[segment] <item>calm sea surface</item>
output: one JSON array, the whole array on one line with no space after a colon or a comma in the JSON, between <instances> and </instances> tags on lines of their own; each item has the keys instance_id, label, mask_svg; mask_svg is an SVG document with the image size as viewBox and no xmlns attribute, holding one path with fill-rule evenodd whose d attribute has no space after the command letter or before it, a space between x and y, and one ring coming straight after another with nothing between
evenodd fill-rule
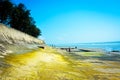
<instances>
[{"instance_id":1,"label":"calm sea surface","mask_svg":"<svg viewBox=\"0 0 120 80\"><path fill-rule=\"evenodd\" d=\"M71 47L84 48L98 48L108 50L106 51L119 50L120 52L120 42L101 42L97 43L82 43L68 44L58 44L53 46L58 47Z\"/></svg>"}]
</instances>

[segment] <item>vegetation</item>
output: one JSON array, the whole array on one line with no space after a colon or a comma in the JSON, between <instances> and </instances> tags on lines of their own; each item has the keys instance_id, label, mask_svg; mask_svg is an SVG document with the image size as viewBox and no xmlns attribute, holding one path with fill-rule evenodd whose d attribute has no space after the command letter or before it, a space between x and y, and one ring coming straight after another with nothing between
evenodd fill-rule
<instances>
[{"instance_id":1,"label":"vegetation","mask_svg":"<svg viewBox=\"0 0 120 80\"><path fill-rule=\"evenodd\" d=\"M37 36L41 35L41 33L40 29L36 27L34 19L32 18L30 14L30 10L27 9L24 4L21 3L17 5L12 3L10 0L0 0L0 23L2 23L10 26L11 27L26 33L35 37L39 37Z\"/></svg>"}]
</instances>

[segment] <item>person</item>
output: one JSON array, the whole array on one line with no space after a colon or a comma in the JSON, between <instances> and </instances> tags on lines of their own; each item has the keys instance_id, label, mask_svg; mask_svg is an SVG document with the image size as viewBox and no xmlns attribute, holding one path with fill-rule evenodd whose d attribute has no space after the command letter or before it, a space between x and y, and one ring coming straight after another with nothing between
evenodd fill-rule
<instances>
[{"instance_id":1,"label":"person","mask_svg":"<svg viewBox=\"0 0 120 80\"><path fill-rule=\"evenodd\" d=\"M68 48L68 52L71 52L70 47Z\"/></svg>"},{"instance_id":2,"label":"person","mask_svg":"<svg viewBox=\"0 0 120 80\"><path fill-rule=\"evenodd\" d=\"M75 46L75 49L77 49L77 46Z\"/></svg>"}]
</instances>

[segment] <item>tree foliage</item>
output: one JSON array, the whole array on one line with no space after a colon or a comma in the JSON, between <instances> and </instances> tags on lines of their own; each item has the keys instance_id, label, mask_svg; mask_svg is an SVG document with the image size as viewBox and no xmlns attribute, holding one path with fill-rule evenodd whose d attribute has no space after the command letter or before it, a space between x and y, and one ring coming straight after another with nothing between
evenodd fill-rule
<instances>
[{"instance_id":1,"label":"tree foliage","mask_svg":"<svg viewBox=\"0 0 120 80\"><path fill-rule=\"evenodd\" d=\"M8 0L1 0L0 3L0 23L7 24L9 24L10 18L11 13L12 15L13 4Z\"/></svg>"},{"instance_id":2,"label":"tree foliage","mask_svg":"<svg viewBox=\"0 0 120 80\"><path fill-rule=\"evenodd\" d=\"M30 10L27 9L24 4L21 3L17 5L14 4L8 0L1 0L0 3L0 23L7 24L5 25L10 25L10 27L11 27L26 33L35 37L39 37L37 36L41 35L41 33L40 29L36 27L34 19L30 16Z\"/></svg>"}]
</instances>

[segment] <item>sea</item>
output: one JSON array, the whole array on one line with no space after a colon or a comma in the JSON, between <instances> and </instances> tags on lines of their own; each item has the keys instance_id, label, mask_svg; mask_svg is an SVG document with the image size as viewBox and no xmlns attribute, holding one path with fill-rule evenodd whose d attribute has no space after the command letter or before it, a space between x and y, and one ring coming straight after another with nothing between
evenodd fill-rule
<instances>
[{"instance_id":1,"label":"sea","mask_svg":"<svg viewBox=\"0 0 120 80\"><path fill-rule=\"evenodd\" d=\"M59 44L51 45L51 46L56 47L60 48L58 47L64 47L62 48L66 47L75 48L75 47L80 48L92 48L96 49L94 48L101 49L108 51L120 51L120 41L117 41L113 42L100 42L86 43L77 43L63 44Z\"/></svg>"}]
</instances>

